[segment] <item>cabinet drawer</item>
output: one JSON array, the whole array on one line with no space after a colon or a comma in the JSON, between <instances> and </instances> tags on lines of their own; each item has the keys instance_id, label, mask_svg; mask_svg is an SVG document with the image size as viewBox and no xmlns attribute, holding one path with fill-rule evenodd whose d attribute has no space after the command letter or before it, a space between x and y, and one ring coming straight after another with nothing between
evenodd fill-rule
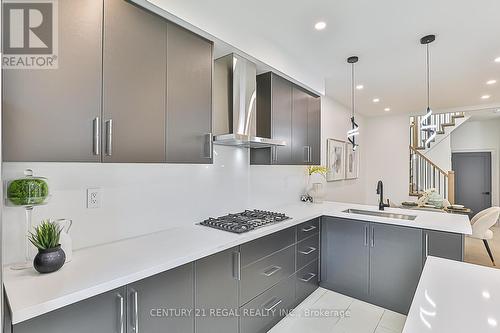
<instances>
[{"instance_id":1,"label":"cabinet drawer","mask_svg":"<svg viewBox=\"0 0 500 333\"><path fill-rule=\"evenodd\" d=\"M241 318L240 319L240 333L265 333L277 323L280 319L286 315L287 310L291 310L295 299L294 287L295 280L294 275L278 283L278 284L253 300L240 309Z\"/></svg>"},{"instance_id":2,"label":"cabinet drawer","mask_svg":"<svg viewBox=\"0 0 500 333\"><path fill-rule=\"evenodd\" d=\"M308 296L317 289L318 285L318 261L316 260L305 267L296 273L296 294L297 302L300 303Z\"/></svg>"},{"instance_id":3,"label":"cabinet drawer","mask_svg":"<svg viewBox=\"0 0 500 333\"><path fill-rule=\"evenodd\" d=\"M250 265L242 269L240 287L240 305L244 304L267 289L271 287L283 279L293 274L295 265L295 246L290 246Z\"/></svg>"},{"instance_id":4,"label":"cabinet drawer","mask_svg":"<svg viewBox=\"0 0 500 333\"><path fill-rule=\"evenodd\" d=\"M318 233L319 229L319 218L317 218L301 224L297 226L297 241L300 241L314 234Z\"/></svg>"},{"instance_id":5,"label":"cabinet drawer","mask_svg":"<svg viewBox=\"0 0 500 333\"><path fill-rule=\"evenodd\" d=\"M244 244L240 246L241 256L241 265L244 267L260 259L295 243L295 228L292 227L258 239Z\"/></svg>"},{"instance_id":6,"label":"cabinet drawer","mask_svg":"<svg viewBox=\"0 0 500 333\"><path fill-rule=\"evenodd\" d=\"M319 234L310 237L298 243L296 247L297 252L296 255L297 270L299 270L312 261L317 260L319 251Z\"/></svg>"}]
</instances>

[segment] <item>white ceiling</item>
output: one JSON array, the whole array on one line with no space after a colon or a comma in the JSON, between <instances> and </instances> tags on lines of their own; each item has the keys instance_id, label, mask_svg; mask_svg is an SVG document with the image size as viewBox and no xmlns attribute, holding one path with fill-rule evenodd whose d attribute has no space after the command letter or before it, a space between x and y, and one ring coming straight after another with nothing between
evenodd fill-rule
<instances>
[{"instance_id":1,"label":"white ceiling","mask_svg":"<svg viewBox=\"0 0 500 333\"><path fill-rule=\"evenodd\" d=\"M437 41L431 45L432 83L432 107L436 110L467 106L500 105L500 64L492 61L500 55L500 0L342 0L311 0L307 1L273 0L238 1L234 0L149 0L178 16L257 57L266 50L272 66L279 69L282 64L285 73L305 82L314 76L326 80L326 93L345 105L349 105L350 69L345 59L352 54L361 57L357 69L358 82L364 85L364 90L358 92L357 102L360 113L367 115L382 115L384 107L391 107L391 113L413 113L425 109L425 48L418 42L421 36L432 33L437 34ZM321 19L327 23L327 28L319 32L313 29L314 24ZM485 82L490 79L498 79L498 84L488 87ZM492 96L484 102L480 97L486 93ZM371 101L377 96L382 101L376 105ZM285 70L293 67L301 70Z\"/></svg>"}]
</instances>

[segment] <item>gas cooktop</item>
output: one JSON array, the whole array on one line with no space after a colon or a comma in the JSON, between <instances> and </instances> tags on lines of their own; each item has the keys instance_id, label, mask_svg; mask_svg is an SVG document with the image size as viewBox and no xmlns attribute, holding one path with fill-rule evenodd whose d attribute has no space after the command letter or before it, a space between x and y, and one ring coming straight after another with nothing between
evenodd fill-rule
<instances>
[{"instance_id":1,"label":"gas cooktop","mask_svg":"<svg viewBox=\"0 0 500 333\"><path fill-rule=\"evenodd\" d=\"M274 212L259 210L245 210L244 212L233 214L228 214L228 215L216 218L210 218L200 223L201 225L210 227L235 233L243 233L272 223L281 222L291 218L283 214Z\"/></svg>"}]
</instances>

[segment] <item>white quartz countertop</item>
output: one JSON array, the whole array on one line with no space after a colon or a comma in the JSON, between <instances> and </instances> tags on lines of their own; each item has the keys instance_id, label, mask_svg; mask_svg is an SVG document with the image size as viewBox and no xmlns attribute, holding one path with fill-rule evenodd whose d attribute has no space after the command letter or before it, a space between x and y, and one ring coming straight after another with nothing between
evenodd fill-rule
<instances>
[{"instance_id":1,"label":"white quartz countertop","mask_svg":"<svg viewBox=\"0 0 500 333\"><path fill-rule=\"evenodd\" d=\"M500 270L466 263L433 257L428 257L402 333L424 333L428 332L451 333L475 333L500 332Z\"/></svg>"},{"instance_id":2,"label":"white quartz countertop","mask_svg":"<svg viewBox=\"0 0 500 333\"><path fill-rule=\"evenodd\" d=\"M182 227L174 228L151 234L75 251L71 262L66 264L60 271L42 276L31 269L22 271L4 270L4 285L11 309L13 325L71 304L199 259L323 215L442 231L463 234L472 234L468 216L421 211L387 208L386 212L395 212L418 216L414 222L371 216L341 213L346 209L351 208L378 211L377 207L364 205L329 202L321 204L298 203L274 208L271 210L287 214L291 219L242 234L236 234L202 226L193 223Z\"/></svg>"}]
</instances>

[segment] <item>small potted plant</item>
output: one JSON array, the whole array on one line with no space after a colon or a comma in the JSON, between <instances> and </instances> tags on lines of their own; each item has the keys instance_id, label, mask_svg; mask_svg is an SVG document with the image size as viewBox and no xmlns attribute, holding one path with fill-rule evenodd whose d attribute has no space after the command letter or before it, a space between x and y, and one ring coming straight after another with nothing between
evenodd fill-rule
<instances>
[{"instance_id":1,"label":"small potted plant","mask_svg":"<svg viewBox=\"0 0 500 333\"><path fill-rule=\"evenodd\" d=\"M35 228L33 232L30 233L29 238L30 242L38 249L38 254L35 256L33 264L35 269L40 273L49 273L57 271L64 265L66 258L64 251L63 251L59 242L61 231L61 227L55 222L48 220L44 220L40 225Z\"/></svg>"}]
</instances>

